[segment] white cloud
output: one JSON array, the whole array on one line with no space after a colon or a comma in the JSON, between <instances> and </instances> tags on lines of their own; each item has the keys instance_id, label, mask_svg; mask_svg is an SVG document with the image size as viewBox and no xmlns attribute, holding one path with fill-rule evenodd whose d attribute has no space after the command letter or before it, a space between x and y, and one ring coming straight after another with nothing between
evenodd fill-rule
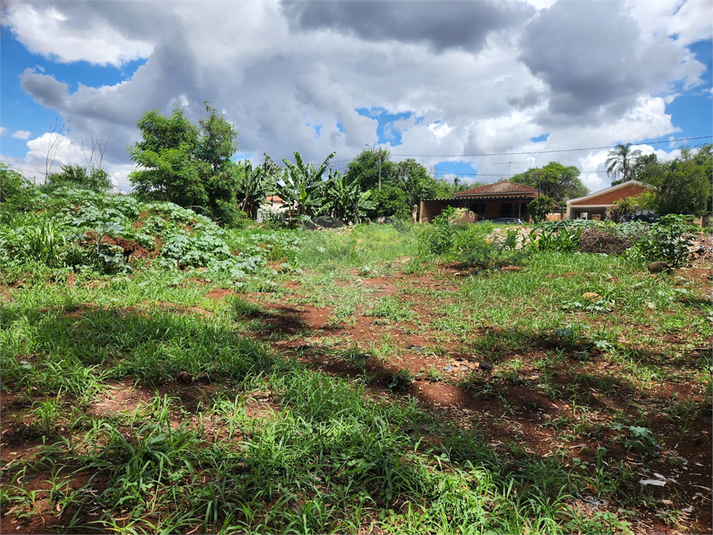
<instances>
[{"instance_id":1,"label":"white cloud","mask_svg":"<svg viewBox=\"0 0 713 535\"><path fill-rule=\"evenodd\" d=\"M697 22L702 3L692 0L675 12L681 1L635 2L629 12L613 2L574 2L531 0L540 11L510 3L503 9L493 2L470 6L470 16L484 10L494 15L492 24L479 23L477 37L445 35L441 30L459 19L459 10L437 2L408 14L415 27L423 28L423 39L408 35L406 24L394 34L364 26L376 2L358 2L365 12L358 22L349 20L338 10L316 22L303 17L321 3L292 7L301 21L289 20L279 0L256 2L76 2L11 4L10 16L4 21L29 49L60 60L118 64L135 57L149 57L130 79L112 86L92 87L67 81L28 67L21 77L22 87L38 102L57 111L72 124L72 145L92 134L109 142L106 163L131 168L125 148L137 140L136 120L151 107L168 114L177 102L194 121L204 115L203 100L209 100L237 127L241 151L258 155L266 152L279 162L297 150L308 160L320 161L333 150L344 161L378 142L378 121L355 112L360 108L382 108L391 113L412 112L410 118L393 122L387 134L401 133L402 145L390 148L395 155L453 155L446 157L417 157L429 167L443 160L471 160L481 173L506 176L501 157L464 158L462 154L519 152L605 146L677 133L665 105L682 91L681 84L697 85L702 68L683 44L705 33ZM581 165L585 183L595 190L609 182L597 174L607 156L594 152L532 155L534 167L556 160L568 165ZM529 139L550 132L547 142L534 143ZM678 41L668 37L668 29L680 27ZM535 16L523 34L522 16ZM512 25L500 15L509 12L520 25ZM391 21L400 12L387 9ZM528 157L512 156L514 162Z\"/></svg>"},{"instance_id":2,"label":"white cloud","mask_svg":"<svg viewBox=\"0 0 713 535\"><path fill-rule=\"evenodd\" d=\"M148 40L127 38L123 33L115 28L108 20L70 17L63 12L64 4L60 3L57 7L40 4L36 7L29 3L11 2L8 7L3 24L10 26L18 40L24 44L30 51L64 63L84 60L94 64L119 66L125 62L150 56L154 45ZM81 4L88 6L88 2Z\"/></svg>"},{"instance_id":3,"label":"white cloud","mask_svg":"<svg viewBox=\"0 0 713 535\"><path fill-rule=\"evenodd\" d=\"M0 136L4 136L8 134L8 132L9 132L7 128L0 126Z\"/></svg>"},{"instance_id":4,"label":"white cloud","mask_svg":"<svg viewBox=\"0 0 713 535\"><path fill-rule=\"evenodd\" d=\"M12 135L13 138L25 140L29 139L31 132L27 131L19 130L15 132Z\"/></svg>"}]
</instances>

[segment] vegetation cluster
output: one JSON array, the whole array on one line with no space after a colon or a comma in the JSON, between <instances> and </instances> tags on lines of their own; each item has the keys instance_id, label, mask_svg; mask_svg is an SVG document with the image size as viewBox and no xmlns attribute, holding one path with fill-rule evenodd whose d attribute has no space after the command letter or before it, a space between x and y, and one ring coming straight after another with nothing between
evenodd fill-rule
<instances>
[{"instance_id":1,"label":"vegetation cluster","mask_svg":"<svg viewBox=\"0 0 713 535\"><path fill-rule=\"evenodd\" d=\"M694 487L666 481L663 488L639 483L670 472L699 460L677 445L699 440L710 419L705 410L711 392L710 357L695 351L710 335L711 304L688 279L650 276L637 257L577 253L588 230L597 229L662 245L679 239L689 230L677 218L655 224L597 225L582 221L542 224L527 235L488 223L464 225L453 211L424 227L402 221L317 232L252 224L231 228L174 203L58 185L23 186L8 195L2 207L0 270L3 276L2 367L2 521L15 533L44 531L334 533L377 530L388 533L579 532L632 533L638 523L682 529L707 525L704 508ZM419 394L427 388L443 388L488 410L449 413ZM658 336L686 330L682 344L662 344ZM455 373L456 358L479 365ZM622 390L630 404L607 401ZM673 385L685 395L660 398ZM321 310L329 314L320 324L309 323ZM417 369L404 364L415 358L424 359ZM596 292L596 299L582 299L583 291Z\"/></svg>"}]
</instances>

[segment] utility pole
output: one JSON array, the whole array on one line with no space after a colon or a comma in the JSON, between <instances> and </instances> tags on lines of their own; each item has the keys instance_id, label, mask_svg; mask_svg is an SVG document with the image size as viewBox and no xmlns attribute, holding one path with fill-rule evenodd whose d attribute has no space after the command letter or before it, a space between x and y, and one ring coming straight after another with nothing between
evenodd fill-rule
<instances>
[{"instance_id":1,"label":"utility pole","mask_svg":"<svg viewBox=\"0 0 713 535\"><path fill-rule=\"evenodd\" d=\"M497 162L493 164L498 165L503 165L507 164L508 166L508 181L510 177L510 172L511 164L516 163L514 164L529 163L527 162L507 161L509 162Z\"/></svg>"}]
</instances>

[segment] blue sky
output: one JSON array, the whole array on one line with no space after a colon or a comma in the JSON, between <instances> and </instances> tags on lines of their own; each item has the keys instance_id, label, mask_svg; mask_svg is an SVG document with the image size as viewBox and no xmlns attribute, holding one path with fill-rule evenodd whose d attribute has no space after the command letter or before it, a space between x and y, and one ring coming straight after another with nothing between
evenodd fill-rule
<instances>
[{"instance_id":1,"label":"blue sky","mask_svg":"<svg viewBox=\"0 0 713 535\"><path fill-rule=\"evenodd\" d=\"M137 139L136 119L151 107L167 113L178 103L194 121L201 117L205 98L237 126L242 157L261 159L265 151L278 162L298 151L308 160L320 161L334 150L336 167L343 167L365 147L382 146L390 149L394 160L414 158L439 177L490 182L554 160L581 168L584 182L593 190L609 184L603 168L608 148L618 143L635 143L663 158L675 157L677 147L713 140L711 9L704 0L636 0L626 7L618 3L541 0L506 5L492 0L462 1L450 13L428 0L411 4L409 23L389 4L371 2L357 17L339 1L329 13L318 1L285 6L280 0L259 0L249 3L206 2L196 6L180 2L27 1L6 4L0 32L2 76L0 82L0 158L15 167L40 177L44 171L43 152L52 126L66 124L70 130L57 163L83 163L82 143L86 146L92 137L110 141L104 164L122 189L129 189L128 174L133 167L125 149ZM486 24L483 10L499 10L500 15ZM701 140L669 144L670 139L707 137ZM469 28L469 32L453 33L452 28Z\"/></svg>"}]
</instances>

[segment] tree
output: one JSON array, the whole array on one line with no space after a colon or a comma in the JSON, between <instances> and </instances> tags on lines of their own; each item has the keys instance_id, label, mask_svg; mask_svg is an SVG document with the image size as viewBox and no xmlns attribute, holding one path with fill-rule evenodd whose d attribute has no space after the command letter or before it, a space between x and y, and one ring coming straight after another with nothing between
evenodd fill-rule
<instances>
[{"instance_id":1,"label":"tree","mask_svg":"<svg viewBox=\"0 0 713 535\"><path fill-rule=\"evenodd\" d=\"M639 149L634 150L630 149L631 143L625 145L619 144L608 153L608 157L606 161L607 171L607 175L612 179L612 186L633 179L633 171L637 160L642 154Z\"/></svg>"},{"instance_id":2,"label":"tree","mask_svg":"<svg viewBox=\"0 0 713 535\"><path fill-rule=\"evenodd\" d=\"M406 192L402 188L389 184L382 186L382 190L368 190L373 192L371 199L374 207L368 211L368 218L373 219L381 217L395 217L401 219L408 219L411 215L411 209Z\"/></svg>"},{"instance_id":3,"label":"tree","mask_svg":"<svg viewBox=\"0 0 713 535\"><path fill-rule=\"evenodd\" d=\"M396 164L395 173L397 186L401 186L406 193L409 211L416 207L414 213L417 218L421 200L434 197L437 189L435 179L429 176L425 167L411 158Z\"/></svg>"},{"instance_id":4,"label":"tree","mask_svg":"<svg viewBox=\"0 0 713 535\"><path fill-rule=\"evenodd\" d=\"M478 182L468 183L464 182L458 177L454 177L453 181L450 182L443 178L435 180L435 185L434 198L452 198L455 193L487 184L483 182Z\"/></svg>"},{"instance_id":5,"label":"tree","mask_svg":"<svg viewBox=\"0 0 713 535\"><path fill-rule=\"evenodd\" d=\"M129 175L137 193L145 198L169 201L207 214L228 225L235 212L231 207L235 204L235 185L230 158L238 148L236 140L237 134L232 124L206 103L208 117L199 121L199 126L194 125L184 114L183 110L175 107L170 117L163 116L156 110L147 111L137 122L143 138L128 149L132 158L138 168Z\"/></svg>"},{"instance_id":6,"label":"tree","mask_svg":"<svg viewBox=\"0 0 713 535\"><path fill-rule=\"evenodd\" d=\"M50 185L75 185L80 187L97 191L107 191L114 186L107 172L100 168L95 167L87 168L80 165L63 165L60 172L51 174L47 177Z\"/></svg>"},{"instance_id":7,"label":"tree","mask_svg":"<svg viewBox=\"0 0 713 535\"><path fill-rule=\"evenodd\" d=\"M278 194L287 204L292 215L298 215L315 216L322 204L322 189L324 185L322 177L326 170L329 162L334 156L334 151L317 167L312 163L306 164L298 152L294 152L295 162L284 159L286 167L281 180L277 182L276 189Z\"/></svg>"},{"instance_id":8,"label":"tree","mask_svg":"<svg viewBox=\"0 0 713 535\"><path fill-rule=\"evenodd\" d=\"M658 165L659 163L656 154L652 153L653 154L644 155L640 156L636 161L633 167L631 175L633 180L635 179L648 184L647 176L656 174L658 171Z\"/></svg>"},{"instance_id":9,"label":"tree","mask_svg":"<svg viewBox=\"0 0 713 535\"><path fill-rule=\"evenodd\" d=\"M364 150L353 160L348 165L345 175L347 180L350 184L357 180L362 190L381 189L386 184L392 184L395 175L394 164L391 160L390 152L385 148L369 148Z\"/></svg>"},{"instance_id":10,"label":"tree","mask_svg":"<svg viewBox=\"0 0 713 535\"><path fill-rule=\"evenodd\" d=\"M567 199L580 197L586 195L588 191L579 178L580 172L578 168L573 166L566 167L557 162L552 162L541 168L532 168L511 178L510 181L539 189L541 193L553 199L558 203L563 204Z\"/></svg>"},{"instance_id":11,"label":"tree","mask_svg":"<svg viewBox=\"0 0 713 535\"><path fill-rule=\"evenodd\" d=\"M546 195L540 195L527 204L527 209L535 222L540 222L545 220L547 215L557 208L557 203L554 199Z\"/></svg>"},{"instance_id":12,"label":"tree","mask_svg":"<svg viewBox=\"0 0 713 535\"><path fill-rule=\"evenodd\" d=\"M650 201L650 208L660 215L671 214L687 214L700 215L711 212L711 199L713 176L713 144L701 145L696 152L687 147L682 148L680 157L664 163L652 162L646 168L646 174L640 178L655 188Z\"/></svg>"},{"instance_id":13,"label":"tree","mask_svg":"<svg viewBox=\"0 0 713 535\"><path fill-rule=\"evenodd\" d=\"M0 203L5 203L10 199L19 195L25 191L30 185L29 181L26 179L19 173L13 170L3 163L0 163Z\"/></svg>"}]
</instances>

